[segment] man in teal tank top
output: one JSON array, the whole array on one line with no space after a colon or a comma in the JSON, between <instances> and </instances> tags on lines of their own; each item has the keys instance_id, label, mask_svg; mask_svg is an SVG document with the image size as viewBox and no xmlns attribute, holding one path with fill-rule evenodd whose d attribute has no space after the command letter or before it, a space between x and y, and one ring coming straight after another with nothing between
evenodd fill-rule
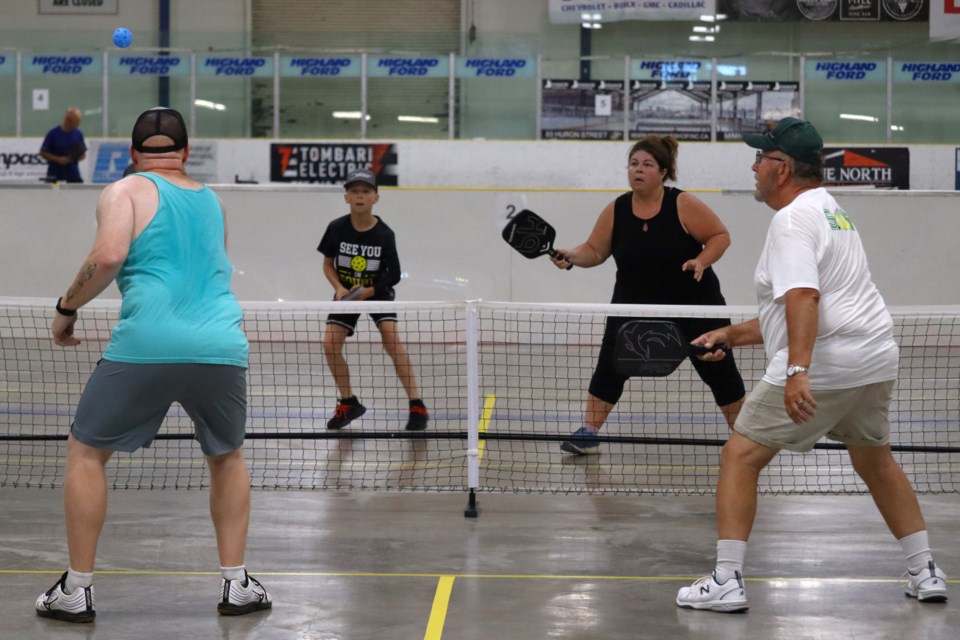
<instances>
[{"instance_id":1,"label":"man in teal tank top","mask_svg":"<svg viewBox=\"0 0 960 640\"><path fill-rule=\"evenodd\" d=\"M151 445L172 402L178 402L193 421L210 470L212 519L216 530L222 578L217 611L225 615L239 615L270 608L273 602L261 584L246 573L244 560L250 505L250 482L242 451L246 414L246 374L249 345L242 329L242 311L230 288L232 267L226 253L226 229L223 207L215 193L188 177L183 168L189 154L186 125L178 111L160 107L141 113L132 132L131 158L140 171L106 187L98 200L96 241L76 278L58 302L51 330L55 343L66 348L81 343L73 334L79 308L99 295L115 279L122 296L121 315L102 358L83 391L68 440L64 493L70 568L36 602L37 615L72 622L92 622L96 616L93 583L95 552L107 510L106 464L114 451L131 451Z\"/></svg>"}]
</instances>

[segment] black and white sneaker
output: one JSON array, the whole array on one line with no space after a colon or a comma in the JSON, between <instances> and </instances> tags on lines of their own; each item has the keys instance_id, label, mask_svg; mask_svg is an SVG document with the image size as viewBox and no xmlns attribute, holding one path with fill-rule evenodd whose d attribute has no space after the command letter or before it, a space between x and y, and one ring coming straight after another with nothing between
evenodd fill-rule
<instances>
[{"instance_id":1,"label":"black and white sneaker","mask_svg":"<svg viewBox=\"0 0 960 640\"><path fill-rule=\"evenodd\" d=\"M36 602L36 611L39 616L70 622L81 623L93 622L96 616L95 607L95 598L93 586L78 589L72 593L68 594L64 591L68 572L64 572L60 579L47 591L39 596Z\"/></svg>"},{"instance_id":2,"label":"black and white sneaker","mask_svg":"<svg viewBox=\"0 0 960 640\"><path fill-rule=\"evenodd\" d=\"M244 581L221 579L220 600L218 604L218 612L222 615L241 615L272 608L272 600L260 582L246 573Z\"/></svg>"}]
</instances>

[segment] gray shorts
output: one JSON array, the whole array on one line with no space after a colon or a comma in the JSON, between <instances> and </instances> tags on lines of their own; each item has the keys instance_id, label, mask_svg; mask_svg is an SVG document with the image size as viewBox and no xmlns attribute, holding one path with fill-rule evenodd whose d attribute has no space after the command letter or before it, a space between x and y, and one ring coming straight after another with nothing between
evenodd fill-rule
<instances>
[{"instance_id":1,"label":"gray shorts","mask_svg":"<svg viewBox=\"0 0 960 640\"><path fill-rule=\"evenodd\" d=\"M101 359L88 381L80 399L71 433L81 443L100 449L131 452L151 444L173 402L178 402L194 422L196 436L205 455L218 456L240 448L244 440L246 413L246 369L237 366L192 363L158 364L124 363Z\"/></svg>"},{"instance_id":2,"label":"gray shorts","mask_svg":"<svg viewBox=\"0 0 960 640\"><path fill-rule=\"evenodd\" d=\"M835 390L813 390L812 394L817 404L814 418L798 425L789 417L784 406L784 388L772 385L761 380L748 396L733 427L736 431L756 442L774 448L802 452L809 451L824 436L849 445L862 446L882 446L889 442L889 407L892 395L893 381L880 382L852 388Z\"/></svg>"}]
</instances>

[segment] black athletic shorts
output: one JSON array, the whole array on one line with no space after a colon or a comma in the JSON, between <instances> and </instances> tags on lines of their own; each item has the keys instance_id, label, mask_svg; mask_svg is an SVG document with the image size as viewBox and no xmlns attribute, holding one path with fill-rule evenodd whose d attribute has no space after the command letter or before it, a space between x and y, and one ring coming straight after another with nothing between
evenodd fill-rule
<instances>
[{"instance_id":1,"label":"black athletic shorts","mask_svg":"<svg viewBox=\"0 0 960 640\"><path fill-rule=\"evenodd\" d=\"M329 314L325 323L341 326L347 329L347 337L352 336L355 332L356 326L359 320L360 314L356 313L350 314ZM396 313L371 313L369 316L379 328L380 323L386 321L398 322L398 317ZM375 296L365 301L375 302L392 301L395 297L392 295L388 297L381 297Z\"/></svg>"},{"instance_id":2,"label":"black athletic shorts","mask_svg":"<svg viewBox=\"0 0 960 640\"><path fill-rule=\"evenodd\" d=\"M354 334L360 315L361 314L330 314L325 323L341 326L346 328L348 337ZM381 322L388 321L397 322L398 318L396 313L373 313L368 315L378 327Z\"/></svg>"}]
</instances>

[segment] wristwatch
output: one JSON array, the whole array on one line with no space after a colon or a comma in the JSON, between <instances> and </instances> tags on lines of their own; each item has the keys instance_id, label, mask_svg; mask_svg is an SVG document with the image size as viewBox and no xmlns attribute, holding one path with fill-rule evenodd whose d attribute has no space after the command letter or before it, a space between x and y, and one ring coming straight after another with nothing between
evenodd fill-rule
<instances>
[{"instance_id":1,"label":"wristwatch","mask_svg":"<svg viewBox=\"0 0 960 640\"><path fill-rule=\"evenodd\" d=\"M808 367L799 365L791 364L787 366L786 374L788 378L793 377L800 374L808 372Z\"/></svg>"}]
</instances>

